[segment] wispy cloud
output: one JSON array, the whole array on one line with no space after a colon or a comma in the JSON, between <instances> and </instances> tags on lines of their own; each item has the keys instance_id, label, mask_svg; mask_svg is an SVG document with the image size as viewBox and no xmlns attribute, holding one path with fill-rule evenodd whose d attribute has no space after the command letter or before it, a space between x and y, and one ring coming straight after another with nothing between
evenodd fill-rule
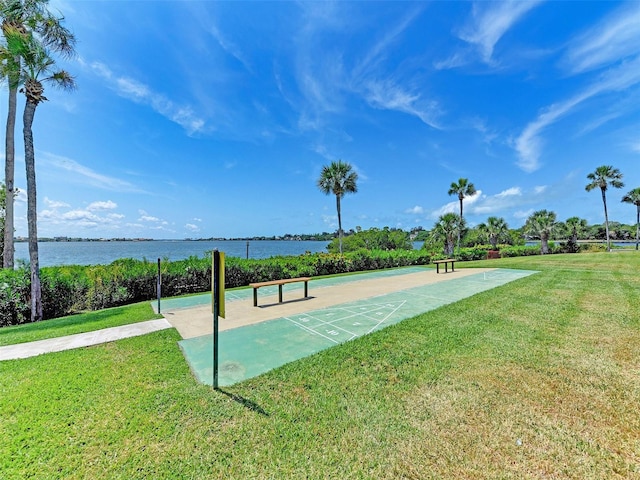
<instances>
[{"instance_id":1,"label":"wispy cloud","mask_svg":"<svg viewBox=\"0 0 640 480\"><path fill-rule=\"evenodd\" d=\"M93 72L108 82L108 86L112 89L119 95L140 104L148 105L157 113L182 127L190 135L206 131L206 123L204 119L195 113L192 107L188 105L178 105L163 94L153 91L150 87L135 79L128 77L115 75L110 68L101 62L93 62L90 66Z\"/></svg>"},{"instance_id":2,"label":"wispy cloud","mask_svg":"<svg viewBox=\"0 0 640 480\"><path fill-rule=\"evenodd\" d=\"M495 64L494 53L495 47L503 36L521 19L541 2L537 0L530 1L516 0L503 1L477 2L473 4L472 16L467 23L458 33L459 38L471 45L477 52L484 63ZM466 61L465 54L458 52L447 60L436 63L440 68L460 66Z\"/></svg>"},{"instance_id":3,"label":"wispy cloud","mask_svg":"<svg viewBox=\"0 0 640 480\"><path fill-rule=\"evenodd\" d=\"M567 51L562 60L564 67L572 74L580 73L615 64L625 59L638 55L640 51L640 2L634 1L624 4L598 24L582 33L570 41Z\"/></svg>"},{"instance_id":4,"label":"wispy cloud","mask_svg":"<svg viewBox=\"0 0 640 480\"><path fill-rule=\"evenodd\" d=\"M97 188L119 192L136 192L140 193L144 191L127 181L99 173L85 166L74 160L48 152L42 152L41 157L41 162L48 164L56 168L63 170L68 173L66 177L67 181L74 181Z\"/></svg>"},{"instance_id":5,"label":"wispy cloud","mask_svg":"<svg viewBox=\"0 0 640 480\"><path fill-rule=\"evenodd\" d=\"M434 100L425 100L420 93L410 91L405 88L395 84L390 80L385 81L369 81L366 86L367 90L366 99L369 104L375 108L384 109L402 112L417 117L425 124L437 129L441 128L437 120L442 113L438 103Z\"/></svg>"},{"instance_id":6,"label":"wispy cloud","mask_svg":"<svg viewBox=\"0 0 640 480\"><path fill-rule=\"evenodd\" d=\"M221 32L219 28L215 24L209 27L210 32L219 45L225 52L233 57L244 66L247 71L251 73L252 71L251 65L246 56L238 46Z\"/></svg>"},{"instance_id":7,"label":"wispy cloud","mask_svg":"<svg viewBox=\"0 0 640 480\"><path fill-rule=\"evenodd\" d=\"M545 109L538 117L527 126L515 142L515 148L519 157L517 164L521 169L527 172L532 172L540 168L540 161L542 142L540 135L545 129L573 111L579 105L595 96L612 91L620 91L640 83L640 54L633 59L625 61L618 66L607 71L596 80L580 92L564 101L553 104Z\"/></svg>"}]
</instances>

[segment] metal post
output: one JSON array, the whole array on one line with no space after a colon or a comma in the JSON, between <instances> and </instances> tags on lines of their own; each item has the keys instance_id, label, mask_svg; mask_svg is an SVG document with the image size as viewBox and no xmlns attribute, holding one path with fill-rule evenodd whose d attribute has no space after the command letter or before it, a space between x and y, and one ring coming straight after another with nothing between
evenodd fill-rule
<instances>
[{"instance_id":1,"label":"metal post","mask_svg":"<svg viewBox=\"0 0 640 480\"><path fill-rule=\"evenodd\" d=\"M157 263L158 267L157 280L157 306L158 314L162 313L161 312L161 262L160 258L158 258Z\"/></svg>"},{"instance_id":2,"label":"metal post","mask_svg":"<svg viewBox=\"0 0 640 480\"><path fill-rule=\"evenodd\" d=\"M250 258L249 257L249 241L247 241L246 244L246 259Z\"/></svg>"},{"instance_id":3,"label":"metal post","mask_svg":"<svg viewBox=\"0 0 640 480\"><path fill-rule=\"evenodd\" d=\"M218 249L213 250L213 267L212 272L213 286L212 290L213 304L213 388L218 390L218 326L219 304L218 291L219 293L219 264L220 258Z\"/></svg>"}]
</instances>

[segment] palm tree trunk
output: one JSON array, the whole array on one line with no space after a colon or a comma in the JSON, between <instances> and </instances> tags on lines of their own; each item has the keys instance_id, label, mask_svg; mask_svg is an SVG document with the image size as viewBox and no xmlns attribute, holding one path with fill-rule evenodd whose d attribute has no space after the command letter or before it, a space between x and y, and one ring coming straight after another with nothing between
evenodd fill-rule
<instances>
[{"instance_id":1,"label":"palm tree trunk","mask_svg":"<svg viewBox=\"0 0 640 480\"><path fill-rule=\"evenodd\" d=\"M459 254L460 252L461 232L461 228L458 229L457 242L457 250ZM460 205L460 222L462 222L463 214L463 199L461 198L459 199Z\"/></svg>"},{"instance_id":2,"label":"palm tree trunk","mask_svg":"<svg viewBox=\"0 0 640 480\"><path fill-rule=\"evenodd\" d=\"M9 88L9 99L6 128L5 149L5 177L6 195L4 240L3 267L13 269L14 265L14 199L15 195L14 186L15 154L15 128L17 104L17 88Z\"/></svg>"},{"instance_id":3,"label":"palm tree trunk","mask_svg":"<svg viewBox=\"0 0 640 480\"><path fill-rule=\"evenodd\" d=\"M636 250L638 250L638 243L640 243L640 205L638 205L638 210L636 214Z\"/></svg>"},{"instance_id":4,"label":"palm tree trunk","mask_svg":"<svg viewBox=\"0 0 640 480\"><path fill-rule=\"evenodd\" d=\"M604 206L605 220L606 237L607 245L607 251L610 252L611 250L609 231L608 213L607 211L606 198L605 189L601 189L602 195L602 197Z\"/></svg>"},{"instance_id":5,"label":"palm tree trunk","mask_svg":"<svg viewBox=\"0 0 640 480\"><path fill-rule=\"evenodd\" d=\"M339 229L338 227L339 241L339 249L341 255L343 252L342 240L343 236L341 222L341 208L340 195L336 195L336 200L337 210Z\"/></svg>"},{"instance_id":6,"label":"palm tree trunk","mask_svg":"<svg viewBox=\"0 0 640 480\"><path fill-rule=\"evenodd\" d=\"M37 105L27 100L24 112L23 121L23 132L25 148L25 157L27 188L27 201L28 239L31 279L31 322L42 320L43 316L43 310L41 298L41 289L39 265L38 250L37 221L37 200L36 187L35 160L32 127L35 112Z\"/></svg>"},{"instance_id":7,"label":"palm tree trunk","mask_svg":"<svg viewBox=\"0 0 640 480\"><path fill-rule=\"evenodd\" d=\"M548 236L544 235L541 235L541 254L547 254L549 253L548 242Z\"/></svg>"}]
</instances>

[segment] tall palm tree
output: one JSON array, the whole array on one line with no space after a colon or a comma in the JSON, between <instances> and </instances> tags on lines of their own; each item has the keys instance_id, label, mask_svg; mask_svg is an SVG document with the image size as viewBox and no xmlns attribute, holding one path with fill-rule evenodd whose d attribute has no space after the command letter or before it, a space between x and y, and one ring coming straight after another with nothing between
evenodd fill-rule
<instances>
[{"instance_id":1,"label":"tall palm tree","mask_svg":"<svg viewBox=\"0 0 640 480\"><path fill-rule=\"evenodd\" d=\"M596 188L600 188L604 207L607 250L611 252L611 247L609 235L609 224L606 200L606 191L609 185L615 188L622 188L624 185L621 180L623 176L621 172L618 169L611 166L603 165L604 166L597 167L595 171L587 175L587 178L592 181L585 187L586 191L590 191Z\"/></svg>"},{"instance_id":2,"label":"tall palm tree","mask_svg":"<svg viewBox=\"0 0 640 480\"><path fill-rule=\"evenodd\" d=\"M483 235L489 240L493 250L496 250L498 241L502 239L508 238L508 225L504 219L493 216L488 218L487 223L478 224L478 228Z\"/></svg>"},{"instance_id":3,"label":"tall palm tree","mask_svg":"<svg viewBox=\"0 0 640 480\"><path fill-rule=\"evenodd\" d=\"M463 202L464 198L474 195L476 191L474 184L470 182L465 178L460 178L457 183L453 182L451 184L447 195L455 195L458 197L460 206L460 218L464 220L463 211ZM457 245L457 249L460 249L461 236L462 230L458 231Z\"/></svg>"},{"instance_id":4,"label":"tall palm tree","mask_svg":"<svg viewBox=\"0 0 640 480\"><path fill-rule=\"evenodd\" d=\"M358 176L349 163L340 160L332 162L329 166L323 166L317 185L320 190L327 195L333 193L336 197L336 203L338 219L339 247L342 255L342 239L343 235L341 219L341 199L347 193L356 193Z\"/></svg>"},{"instance_id":5,"label":"tall palm tree","mask_svg":"<svg viewBox=\"0 0 640 480\"><path fill-rule=\"evenodd\" d=\"M434 240L444 242L444 254L450 257L454 255L455 242L456 238L464 227L464 220L459 215L452 213L447 213L441 216L440 216L431 233Z\"/></svg>"},{"instance_id":6,"label":"tall palm tree","mask_svg":"<svg viewBox=\"0 0 640 480\"><path fill-rule=\"evenodd\" d=\"M546 210L540 210L533 213L527 220L524 227L526 234L541 240L541 254L549 254L548 242L552 235L554 235L558 226L555 212L551 212Z\"/></svg>"},{"instance_id":7,"label":"tall palm tree","mask_svg":"<svg viewBox=\"0 0 640 480\"><path fill-rule=\"evenodd\" d=\"M30 32L23 33L17 31L7 36L7 46L12 53L19 55L23 63L24 87L19 91L25 94L26 100L23 118L23 127L27 188L27 213L31 278L31 321L37 321L42 319L43 313L41 298L41 291L38 252L37 219L37 204L34 145L32 127L36 110L40 103L47 100L44 96L44 83L49 83L56 87L68 90L75 88L75 81L69 73L63 70L55 70L55 63L46 47Z\"/></svg>"},{"instance_id":8,"label":"tall palm tree","mask_svg":"<svg viewBox=\"0 0 640 480\"><path fill-rule=\"evenodd\" d=\"M636 230L636 249L637 251L639 246L640 240L640 186L630 191L622 198L622 202L623 202L635 205L637 207Z\"/></svg>"},{"instance_id":9,"label":"tall palm tree","mask_svg":"<svg viewBox=\"0 0 640 480\"><path fill-rule=\"evenodd\" d=\"M38 39L48 48L64 55L70 55L74 54L75 36L62 25L62 18L54 15L47 10L48 0L0 0L0 19L2 23L2 32L5 38L17 33L24 34L31 33L37 35ZM6 48L2 48L0 54L2 58L2 77L6 77L9 89L9 93L5 142L5 180L7 192L7 201L5 219L3 266L7 268L14 268L14 199L16 192L14 186L15 154L15 127L17 108L17 94L21 81L21 59L19 55L13 54Z\"/></svg>"}]
</instances>

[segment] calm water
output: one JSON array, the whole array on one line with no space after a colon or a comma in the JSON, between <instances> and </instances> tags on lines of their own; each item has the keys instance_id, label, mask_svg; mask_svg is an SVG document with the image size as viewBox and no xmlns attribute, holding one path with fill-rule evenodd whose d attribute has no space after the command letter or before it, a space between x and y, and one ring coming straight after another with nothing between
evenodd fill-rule
<instances>
[{"instance_id":1,"label":"calm water","mask_svg":"<svg viewBox=\"0 0 640 480\"><path fill-rule=\"evenodd\" d=\"M218 241L175 241L71 242L39 242L39 256L40 266L108 264L120 258L146 259L151 261L168 258L173 261L195 256L202 257L208 252L217 248L228 256L247 258L247 241L222 240ZM248 258L256 259L282 255L286 256L303 254L308 251L313 253L326 252L329 242L323 241L249 241ZM27 261L29 256L27 242L17 242L15 246L15 258Z\"/></svg>"},{"instance_id":2,"label":"calm water","mask_svg":"<svg viewBox=\"0 0 640 480\"><path fill-rule=\"evenodd\" d=\"M146 259L150 261L167 258L173 261L195 256L201 257L217 248L228 256L247 258L247 240L195 241L173 241L69 242L39 242L39 256L40 266L109 264L115 260L123 258ZM289 241L257 240L248 242L248 258L257 259L275 256L294 256L303 254L308 251L312 253L327 252L328 241ZM28 244L24 242L15 243L16 260L28 261ZM420 249L423 242L414 242L414 249Z\"/></svg>"}]
</instances>

